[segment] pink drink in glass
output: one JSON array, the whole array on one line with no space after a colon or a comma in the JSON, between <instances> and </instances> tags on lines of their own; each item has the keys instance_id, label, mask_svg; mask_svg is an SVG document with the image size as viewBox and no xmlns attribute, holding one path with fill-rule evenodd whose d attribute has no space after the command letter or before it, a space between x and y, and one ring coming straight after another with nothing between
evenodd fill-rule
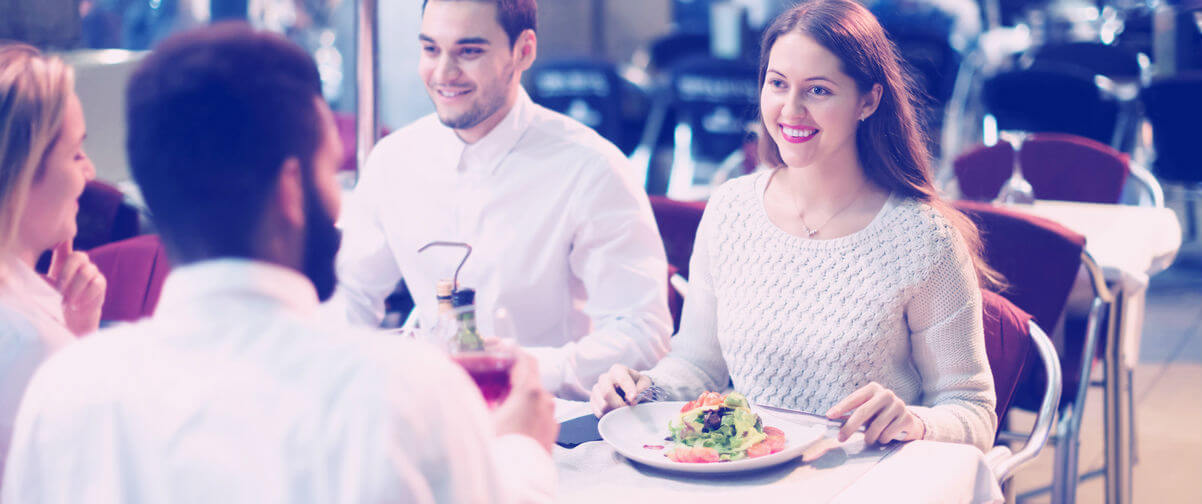
<instances>
[{"instance_id":1,"label":"pink drink in glass","mask_svg":"<svg viewBox=\"0 0 1202 504\"><path fill-rule=\"evenodd\" d=\"M453 359L461 365L476 383L490 409L494 409L508 396L511 387L510 374L516 358L511 350L488 349L484 351L456 353L452 355Z\"/></svg>"}]
</instances>

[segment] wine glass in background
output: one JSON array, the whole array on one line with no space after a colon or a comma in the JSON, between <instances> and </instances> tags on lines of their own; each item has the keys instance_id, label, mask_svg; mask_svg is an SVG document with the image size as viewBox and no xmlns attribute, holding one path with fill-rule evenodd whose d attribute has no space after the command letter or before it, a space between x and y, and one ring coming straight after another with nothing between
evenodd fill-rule
<instances>
[{"instance_id":1,"label":"wine glass in background","mask_svg":"<svg viewBox=\"0 0 1202 504\"><path fill-rule=\"evenodd\" d=\"M1003 185L994 201L995 204L1031 204L1036 202L1031 184L1023 177L1021 163L1021 148L1027 136L1027 132L1015 131L999 131L999 137L1011 145L1013 153L1013 163L1012 174Z\"/></svg>"}]
</instances>

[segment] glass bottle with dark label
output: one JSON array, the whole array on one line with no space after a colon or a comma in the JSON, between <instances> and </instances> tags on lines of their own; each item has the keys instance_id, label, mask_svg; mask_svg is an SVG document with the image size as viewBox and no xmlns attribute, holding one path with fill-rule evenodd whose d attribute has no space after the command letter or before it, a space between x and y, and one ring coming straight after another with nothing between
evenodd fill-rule
<instances>
[{"instance_id":1,"label":"glass bottle with dark label","mask_svg":"<svg viewBox=\"0 0 1202 504\"><path fill-rule=\"evenodd\" d=\"M457 351L479 351L484 349L483 341L477 331L474 306L475 290L463 288L454 292L452 303L454 307L454 311L458 324L457 336L452 344Z\"/></svg>"}]
</instances>

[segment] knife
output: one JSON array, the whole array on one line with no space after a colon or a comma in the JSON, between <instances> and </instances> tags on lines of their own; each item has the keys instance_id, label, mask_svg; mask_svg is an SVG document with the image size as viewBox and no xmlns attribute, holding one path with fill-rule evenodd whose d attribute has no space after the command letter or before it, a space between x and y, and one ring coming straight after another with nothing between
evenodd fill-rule
<instances>
[{"instance_id":1,"label":"knife","mask_svg":"<svg viewBox=\"0 0 1202 504\"><path fill-rule=\"evenodd\" d=\"M756 408L778 413L802 416L815 421L826 425L830 428L837 429L841 428L847 420L847 416L840 419L831 419L825 416L803 411L759 404L754 404ZM862 425L857 432L863 432L866 428Z\"/></svg>"}]
</instances>

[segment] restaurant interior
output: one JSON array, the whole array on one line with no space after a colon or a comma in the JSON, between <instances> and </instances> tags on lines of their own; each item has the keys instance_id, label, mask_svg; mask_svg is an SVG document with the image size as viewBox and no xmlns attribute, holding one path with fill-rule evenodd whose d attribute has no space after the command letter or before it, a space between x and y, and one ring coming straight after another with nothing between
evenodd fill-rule
<instances>
[{"instance_id":1,"label":"restaurant interior","mask_svg":"<svg viewBox=\"0 0 1202 504\"><path fill-rule=\"evenodd\" d=\"M880 20L924 95L920 112L937 188L981 228L985 258L1009 280L1003 297L1034 318L1020 342L989 348L999 393L999 447L979 458L984 465L986 497L994 487L1010 502L1202 502L1202 299L1202 2L1195 0L861 0ZM74 249L86 251L108 281L101 328L150 316L171 266L130 170L125 149L125 88L132 72L159 42L174 33L223 20L238 20L284 35L313 55L344 146L338 180L349 195L376 141L435 110L417 74L421 2L409 0L0 0L0 38L24 41L61 58L75 70L76 89L89 125L85 145L97 172L80 198ZM542 0L538 7L538 59L521 80L532 101L587 125L622 151L632 180L647 193L671 268L669 303L678 326L697 225L710 195L723 183L764 169L757 150L760 33L790 0ZM586 502L603 490L581 449L560 447L555 452L562 502ZM623 467L600 470L635 489L663 483L683 496L704 495L708 479ZM737 495L811 477L798 473L764 473L719 489ZM387 299L383 328L400 327L415 305L403 281ZM851 494L835 501L871 500L873 494ZM822 458L805 470L823 471Z\"/></svg>"}]
</instances>

